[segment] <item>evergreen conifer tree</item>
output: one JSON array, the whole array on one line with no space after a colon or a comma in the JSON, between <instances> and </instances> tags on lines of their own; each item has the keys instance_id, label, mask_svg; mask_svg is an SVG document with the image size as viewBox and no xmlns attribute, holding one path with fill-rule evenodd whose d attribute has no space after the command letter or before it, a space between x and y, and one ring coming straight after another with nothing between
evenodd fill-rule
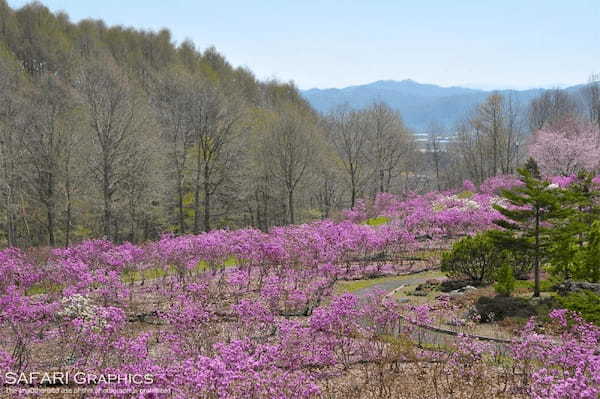
<instances>
[{"instance_id":1,"label":"evergreen conifer tree","mask_svg":"<svg viewBox=\"0 0 600 399\"><path fill-rule=\"evenodd\" d=\"M535 160L530 159L527 163L525 168L517 170L524 185L510 190L504 190L501 195L509 202L508 206L495 205L495 209L505 217L495 223L505 229L491 233L497 245L512 251L519 250L532 251L534 262L534 297L540 297L540 271L542 263L548 257L553 239L552 235L553 229L553 224L562 220L567 217L571 209L563 206L565 198L565 191L541 179Z\"/></svg>"}]
</instances>

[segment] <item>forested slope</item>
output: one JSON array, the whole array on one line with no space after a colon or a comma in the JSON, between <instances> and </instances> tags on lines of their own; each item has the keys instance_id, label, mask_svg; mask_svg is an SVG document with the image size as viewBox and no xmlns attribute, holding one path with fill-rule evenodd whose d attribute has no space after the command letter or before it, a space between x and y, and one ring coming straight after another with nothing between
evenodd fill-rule
<instances>
[{"instance_id":1,"label":"forested slope","mask_svg":"<svg viewBox=\"0 0 600 399\"><path fill-rule=\"evenodd\" d=\"M104 236L111 239L136 241L154 238L162 231L195 232L226 226L253 225L265 229L272 225L288 222L298 195L302 195L305 176L300 175L309 161L316 161L309 146L318 142L317 118L292 83L259 82L248 69L232 67L213 47L199 52L191 42L174 43L168 30L150 32L117 26L108 28L102 21L85 20L75 24L63 13L54 14L40 4L30 4L16 11L0 0L0 131L2 239L8 245L63 244L93 236ZM290 146L295 140L302 146Z\"/></svg>"}]
</instances>

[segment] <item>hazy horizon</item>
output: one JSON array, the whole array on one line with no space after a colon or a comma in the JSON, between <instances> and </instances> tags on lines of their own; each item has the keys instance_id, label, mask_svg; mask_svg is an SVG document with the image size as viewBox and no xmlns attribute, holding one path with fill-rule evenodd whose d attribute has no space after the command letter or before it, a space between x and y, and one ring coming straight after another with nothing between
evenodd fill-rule
<instances>
[{"instance_id":1,"label":"hazy horizon","mask_svg":"<svg viewBox=\"0 0 600 399\"><path fill-rule=\"evenodd\" d=\"M433 82L418 81L409 77L404 78L399 78L381 79L373 81L351 84L347 86L333 87L321 87L299 88L303 91L307 91L315 89L319 90L336 89L341 89L353 87L365 86L373 83L391 81L400 82L408 80L412 81L418 84L430 84L445 88L458 87L477 90L488 91L514 90L521 91L533 89L553 89L557 88L562 89L586 83L585 81L568 84L561 83L544 85L527 85L523 86L486 84L487 83L475 84L470 83L448 84L440 84Z\"/></svg>"},{"instance_id":2,"label":"hazy horizon","mask_svg":"<svg viewBox=\"0 0 600 399\"><path fill-rule=\"evenodd\" d=\"M564 1L527 1L510 0L492 5L474 1L463 1L458 4L432 0L413 4L401 4L388 0L361 4L348 1L266 2L252 3L238 0L218 3L174 1L168 2L132 0L127 2L112 0L97 2L69 0L45 0L41 2L53 11L65 11L73 21L89 18L102 19L111 25L121 25L153 30L168 28L177 43L190 38L200 50L213 45L235 66L246 66L261 79L275 78L285 81L293 81L303 90L314 88L339 88L382 80L412 80L444 86L460 86L487 90L561 87L584 83L591 74L600 71L596 57L600 38L600 2L590 0ZM22 0L8 0L12 7L21 7L29 2Z\"/></svg>"}]
</instances>

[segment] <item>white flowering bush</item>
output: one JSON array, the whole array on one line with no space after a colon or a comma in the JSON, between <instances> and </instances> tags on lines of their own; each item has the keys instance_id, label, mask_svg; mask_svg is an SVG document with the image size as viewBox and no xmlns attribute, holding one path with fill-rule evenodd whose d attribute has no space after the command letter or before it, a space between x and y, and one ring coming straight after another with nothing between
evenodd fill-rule
<instances>
[{"instance_id":1,"label":"white flowering bush","mask_svg":"<svg viewBox=\"0 0 600 399\"><path fill-rule=\"evenodd\" d=\"M97 318L97 307L94 305L89 297L78 294L71 295L73 296L66 297L61 300L63 306L62 310L58 312L58 316L68 319L78 319L86 321L92 321Z\"/></svg>"},{"instance_id":2,"label":"white flowering bush","mask_svg":"<svg viewBox=\"0 0 600 399\"><path fill-rule=\"evenodd\" d=\"M444 197L432 203L432 207L434 211L439 212L451 208L455 208L466 211L471 210L480 209L480 204L474 200L467 198L462 198L456 195L452 195L450 196Z\"/></svg>"}]
</instances>

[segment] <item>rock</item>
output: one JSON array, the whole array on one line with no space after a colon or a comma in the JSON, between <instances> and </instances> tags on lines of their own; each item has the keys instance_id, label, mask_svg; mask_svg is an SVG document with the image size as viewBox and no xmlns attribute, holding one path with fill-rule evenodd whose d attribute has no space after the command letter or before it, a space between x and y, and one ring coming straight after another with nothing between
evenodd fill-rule
<instances>
[{"instance_id":1,"label":"rock","mask_svg":"<svg viewBox=\"0 0 600 399\"><path fill-rule=\"evenodd\" d=\"M529 299L529 304L533 306L537 306L541 303L544 302L544 298L540 297L533 297Z\"/></svg>"},{"instance_id":2,"label":"rock","mask_svg":"<svg viewBox=\"0 0 600 399\"><path fill-rule=\"evenodd\" d=\"M475 305L476 312L480 317L482 322L486 322L502 320L507 317L511 317L528 318L537 314L534 307L529 301L528 299L517 297L494 296L496 297L479 297Z\"/></svg>"},{"instance_id":3,"label":"rock","mask_svg":"<svg viewBox=\"0 0 600 399\"><path fill-rule=\"evenodd\" d=\"M478 314L477 310L473 307L472 307L463 313L462 318L466 320L472 320L476 319L476 315L478 315Z\"/></svg>"},{"instance_id":4,"label":"rock","mask_svg":"<svg viewBox=\"0 0 600 399\"><path fill-rule=\"evenodd\" d=\"M443 281L440 285L440 290L444 292L449 292L463 288L467 286L470 286L477 285L477 283L473 281L469 280L445 280L447 281Z\"/></svg>"},{"instance_id":5,"label":"rock","mask_svg":"<svg viewBox=\"0 0 600 399\"><path fill-rule=\"evenodd\" d=\"M575 292L581 290L589 290L596 293L596 294L600 294L600 283L576 282L570 281L566 281L557 286L557 290L560 295L566 295L572 292Z\"/></svg>"},{"instance_id":6,"label":"rock","mask_svg":"<svg viewBox=\"0 0 600 399\"><path fill-rule=\"evenodd\" d=\"M408 303L411 301L407 298L399 298L398 297L397 302L401 304L404 303Z\"/></svg>"},{"instance_id":7,"label":"rock","mask_svg":"<svg viewBox=\"0 0 600 399\"><path fill-rule=\"evenodd\" d=\"M447 325L454 326L458 327L463 326L467 324L467 321L463 319L452 319L446 322Z\"/></svg>"},{"instance_id":8,"label":"rock","mask_svg":"<svg viewBox=\"0 0 600 399\"><path fill-rule=\"evenodd\" d=\"M475 290L477 290L477 288L470 285L468 285L464 287L460 290L463 292Z\"/></svg>"}]
</instances>

